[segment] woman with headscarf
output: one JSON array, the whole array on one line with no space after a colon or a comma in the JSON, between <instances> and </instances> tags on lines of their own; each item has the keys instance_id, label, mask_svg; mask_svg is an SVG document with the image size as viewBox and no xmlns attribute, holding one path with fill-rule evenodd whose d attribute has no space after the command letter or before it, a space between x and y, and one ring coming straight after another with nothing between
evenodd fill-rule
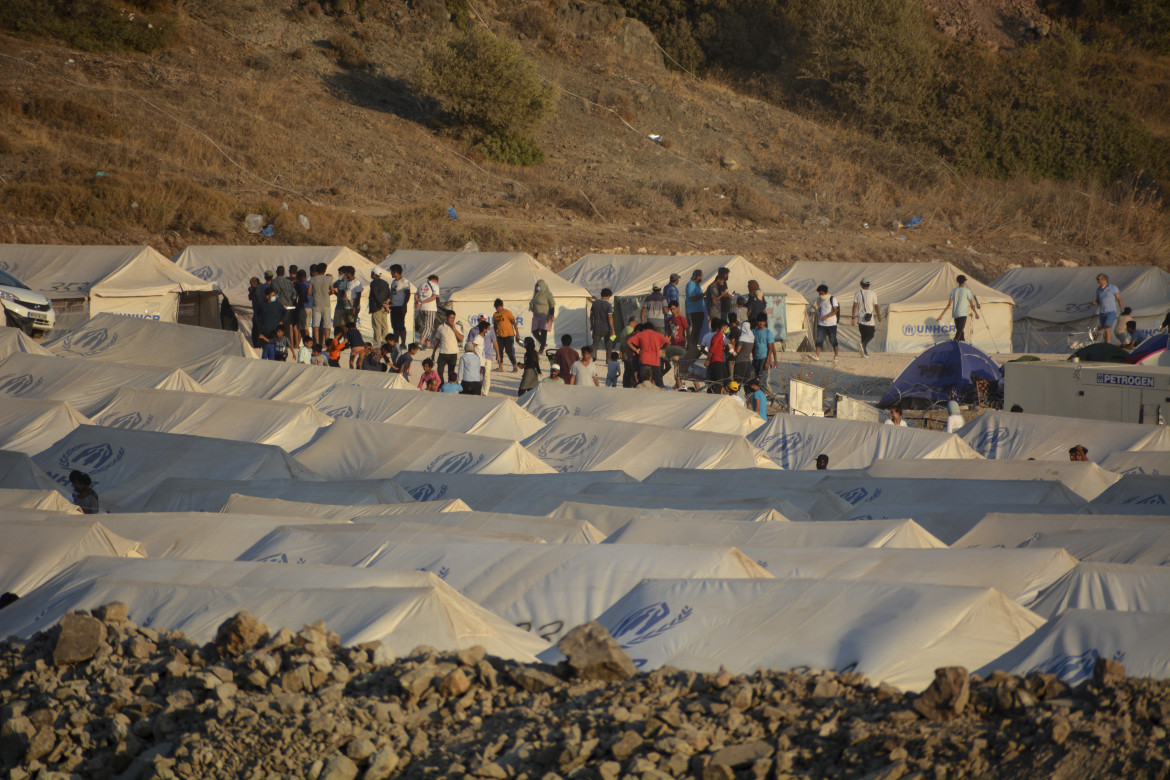
<instances>
[{"instance_id":1,"label":"woman with headscarf","mask_svg":"<svg viewBox=\"0 0 1170 780\"><path fill-rule=\"evenodd\" d=\"M529 310L532 314L531 331L539 345L541 353L545 350L549 331L552 327L555 320L555 299L547 282L542 279L536 282L533 296L529 305Z\"/></svg>"},{"instance_id":2,"label":"woman with headscarf","mask_svg":"<svg viewBox=\"0 0 1170 780\"><path fill-rule=\"evenodd\" d=\"M523 343L525 350L523 361L523 372L518 390L518 396L522 396L526 392L535 388L538 384L540 375L539 358L540 354L532 337L525 337Z\"/></svg>"}]
</instances>

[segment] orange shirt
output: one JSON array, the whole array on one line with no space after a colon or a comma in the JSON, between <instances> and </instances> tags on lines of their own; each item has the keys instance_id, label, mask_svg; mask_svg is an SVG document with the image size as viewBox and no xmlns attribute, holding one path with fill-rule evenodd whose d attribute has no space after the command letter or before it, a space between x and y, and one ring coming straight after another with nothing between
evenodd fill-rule
<instances>
[{"instance_id":1,"label":"orange shirt","mask_svg":"<svg viewBox=\"0 0 1170 780\"><path fill-rule=\"evenodd\" d=\"M342 337L336 337L333 341L334 347L328 351L328 355L330 359L335 361L339 360L341 352L346 348L347 344L346 340Z\"/></svg>"},{"instance_id":2,"label":"orange shirt","mask_svg":"<svg viewBox=\"0 0 1170 780\"><path fill-rule=\"evenodd\" d=\"M498 337L513 337L516 335L515 324L515 318L512 312L506 308L497 312L491 317Z\"/></svg>"}]
</instances>

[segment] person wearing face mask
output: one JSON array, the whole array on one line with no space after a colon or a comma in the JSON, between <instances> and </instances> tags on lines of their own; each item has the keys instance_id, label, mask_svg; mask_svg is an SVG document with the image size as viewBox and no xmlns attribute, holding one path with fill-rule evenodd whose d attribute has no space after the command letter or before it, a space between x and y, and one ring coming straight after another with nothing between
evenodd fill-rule
<instances>
[{"instance_id":1,"label":"person wearing face mask","mask_svg":"<svg viewBox=\"0 0 1170 780\"><path fill-rule=\"evenodd\" d=\"M276 328L282 324L285 314L285 307L277 299L277 293L269 286L265 299L260 305L258 316L258 340L262 348L274 339Z\"/></svg>"},{"instance_id":2,"label":"person wearing face mask","mask_svg":"<svg viewBox=\"0 0 1170 780\"><path fill-rule=\"evenodd\" d=\"M832 345L835 362L839 356L837 329L839 310L839 304L835 297L830 295L827 285L822 284L817 287L818 299L815 304L817 317L817 323L814 360L819 360L822 348L826 339Z\"/></svg>"}]
</instances>

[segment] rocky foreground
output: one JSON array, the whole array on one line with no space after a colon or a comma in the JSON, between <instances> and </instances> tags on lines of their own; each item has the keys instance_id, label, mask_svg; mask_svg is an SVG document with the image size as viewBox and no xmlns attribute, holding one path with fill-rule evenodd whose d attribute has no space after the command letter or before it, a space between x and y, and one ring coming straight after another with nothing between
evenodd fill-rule
<instances>
[{"instance_id":1,"label":"rocky foreground","mask_svg":"<svg viewBox=\"0 0 1170 780\"><path fill-rule=\"evenodd\" d=\"M443 777L516 778L829 778L909 779L1084 777L1163 778L1170 772L1166 725L1170 717L1170 683L1125 678L1120 664L1099 661L1093 680L1072 690L1051 675L974 677L957 667L938 670L934 684L920 695L908 695L854 673L701 674L668 668L640 674L600 625L575 628L559 645L569 660L557 667L523 665L485 656L480 648L447 654L423 647L389 665L373 663L376 646L345 647L321 624L273 632L244 613L223 624L214 642L199 647L179 633L134 626L120 603L71 615L50 631L0 644L0 763L9 778L306 778L318 780Z\"/></svg>"}]
</instances>

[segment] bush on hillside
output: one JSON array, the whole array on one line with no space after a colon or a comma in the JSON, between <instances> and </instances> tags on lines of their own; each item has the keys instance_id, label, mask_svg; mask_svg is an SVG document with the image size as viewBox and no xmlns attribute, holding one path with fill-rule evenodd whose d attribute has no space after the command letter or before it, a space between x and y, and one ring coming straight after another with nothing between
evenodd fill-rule
<instances>
[{"instance_id":1,"label":"bush on hillside","mask_svg":"<svg viewBox=\"0 0 1170 780\"><path fill-rule=\"evenodd\" d=\"M161 11L163 3L116 3L111 0L3 0L0 4L0 27L23 37L53 37L79 49L90 51L136 51L148 53L168 47L177 38L177 24L173 17Z\"/></svg>"}]
</instances>

